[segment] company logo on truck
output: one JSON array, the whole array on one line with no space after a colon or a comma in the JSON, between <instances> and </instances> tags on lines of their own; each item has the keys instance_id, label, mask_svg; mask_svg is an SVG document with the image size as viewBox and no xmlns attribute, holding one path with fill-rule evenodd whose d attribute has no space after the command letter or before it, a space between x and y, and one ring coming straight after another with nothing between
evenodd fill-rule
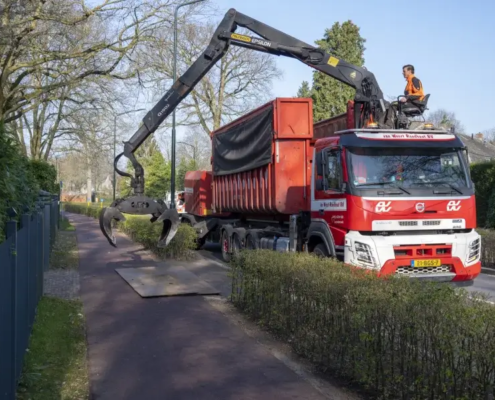
<instances>
[{"instance_id":1,"label":"company logo on truck","mask_svg":"<svg viewBox=\"0 0 495 400\"><path fill-rule=\"evenodd\" d=\"M386 202L385 201L381 201L377 203L375 207L375 212L378 213L389 212L391 209L391 203L390 201Z\"/></svg>"},{"instance_id":2,"label":"company logo on truck","mask_svg":"<svg viewBox=\"0 0 495 400\"><path fill-rule=\"evenodd\" d=\"M447 211L459 211L461 208L461 201L449 201L449 203L447 205Z\"/></svg>"},{"instance_id":3,"label":"company logo on truck","mask_svg":"<svg viewBox=\"0 0 495 400\"><path fill-rule=\"evenodd\" d=\"M271 47L271 42L268 41L255 38L252 38L252 43L255 44L259 44L259 45L267 47Z\"/></svg>"},{"instance_id":4,"label":"company logo on truck","mask_svg":"<svg viewBox=\"0 0 495 400\"><path fill-rule=\"evenodd\" d=\"M455 136L451 134L432 134L410 133L357 133L356 136L362 138L366 139L379 140L440 140L442 141L455 139Z\"/></svg>"},{"instance_id":5,"label":"company logo on truck","mask_svg":"<svg viewBox=\"0 0 495 400\"><path fill-rule=\"evenodd\" d=\"M416 211L421 213L422 212L425 210L425 204L423 203L417 203L415 207Z\"/></svg>"},{"instance_id":6,"label":"company logo on truck","mask_svg":"<svg viewBox=\"0 0 495 400\"><path fill-rule=\"evenodd\" d=\"M315 211L323 210L326 211L346 211L347 209L347 199L329 199L327 200L321 200L313 201L312 204L312 209Z\"/></svg>"},{"instance_id":7,"label":"company logo on truck","mask_svg":"<svg viewBox=\"0 0 495 400\"><path fill-rule=\"evenodd\" d=\"M250 43L251 41L251 37L248 36L235 33L232 33L231 36L232 39L239 40L241 41Z\"/></svg>"}]
</instances>

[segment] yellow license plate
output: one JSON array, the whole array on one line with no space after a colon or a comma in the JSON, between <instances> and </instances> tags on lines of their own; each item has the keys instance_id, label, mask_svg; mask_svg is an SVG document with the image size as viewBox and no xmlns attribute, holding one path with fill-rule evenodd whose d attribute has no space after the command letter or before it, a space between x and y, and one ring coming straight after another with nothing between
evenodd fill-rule
<instances>
[{"instance_id":1,"label":"yellow license plate","mask_svg":"<svg viewBox=\"0 0 495 400\"><path fill-rule=\"evenodd\" d=\"M411 266L414 267L433 267L440 266L441 264L441 260L439 259L428 259L424 260L412 260L411 262Z\"/></svg>"}]
</instances>

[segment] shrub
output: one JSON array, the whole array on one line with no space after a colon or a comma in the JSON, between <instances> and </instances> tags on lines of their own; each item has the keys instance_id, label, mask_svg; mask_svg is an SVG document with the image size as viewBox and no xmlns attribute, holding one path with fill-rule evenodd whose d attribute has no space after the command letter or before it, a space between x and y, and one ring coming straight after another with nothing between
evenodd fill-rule
<instances>
[{"instance_id":1,"label":"shrub","mask_svg":"<svg viewBox=\"0 0 495 400\"><path fill-rule=\"evenodd\" d=\"M232 301L242 311L291 344L296 352L310 360L322 369L360 384L371 393L385 399L486 399L494 395L495 365L495 311L490 304L470 299L466 291L457 291L446 285L419 282L405 278L380 279L363 271L352 270L332 259L321 259L305 254L278 253L264 250L242 252L232 263Z\"/></svg>"},{"instance_id":2,"label":"shrub","mask_svg":"<svg viewBox=\"0 0 495 400\"><path fill-rule=\"evenodd\" d=\"M38 195L39 187L29 167L29 163L27 158L23 156L15 139L12 134L8 133L0 120L0 242L4 241L5 224L10 217L8 216L9 209L14 209L18 215L31 212L34 208L35 202Z\"/></svg>"},{"instance_id":3,"label":"shrub","mask_svg":"<svg viewBox=\"0 0 495 400\"><path fill-rule=\"evenodd\" d=\"M196 247L196 241L197 235L195 231L191 226L184 224L180 225L176 234L170 243L166 248L158 248L157 244L163 225L160 223L150 223L149 217L141 216L127 216L125 221L119 224L119 228L130 236L135 241L159 255L165 257L172 257L176 259L187 259L191 258Z\"/></svg>"},{"instance_id":4,"label":"shrub","mask_svg":"<svg viewBox=\"0 0 495 400\"><path fill-rule=\"evenodd\" d=\"M62 209L63 209L68 212L73 213L85 215L97 219L101 210L101 208L96 206L88 205L84 203L62 203Z\"/></svg>"},{"instance_id":5,"label":"shrub","mask_svg":"<svg viewBox=\"0 0 495 400\"><path fill-rule=\"evenodd\" d=\"M30 170L37 182L40 189L49 192L53 194L60 194L60 187L57 181L57 172L55 167L47 162L42 160L29 160L29 166Z\"/></svg>"},{"instance_id":6,"label":"shrub","mask_svg":"<svg viewBox=\"0 0 495 400\"><path fill-rule=\"evenodd\" d=\"M481 262L483 267L495 268L495 231L486 229L477 229L477 231L481 236Z\"/></svg>"},{"instance_id":7,"label":"shrub","mask_svg":"<svg viewBox=\"0 0 495 400\"><path fill-rule=\"evenodd\" d=\"M476 198L477 224L480 227L489 227L490 223L488 220L488 216L490 199L494 191L495 175L495 161L487 161L474 164L471 165L470 169L471 177L475 185ZM495 221L492 217L492 223L495 224Z\"/></svg>"},{"instance_id":8,"label":"shrub","mask_svg":"<svg viewBox=\"0 0 495 400\"><path fill-rule=\"evenodd\" d=\"M174 238L166 248L158 248L157 244L163 224L159 223L151 223L148 216L140 216L126 215L126 221L116 224L117 227L130 236L133 240L162 257L172 257L176 259L188 259L192 257L196 248L196 240L197 236L195 230L190 226L186 224L181 224ZM63 209L68 212L81 214L98 219L101 208L97 206L88 206L84 204L70 203L63 203Z\"/></svg>"}]
</instances>

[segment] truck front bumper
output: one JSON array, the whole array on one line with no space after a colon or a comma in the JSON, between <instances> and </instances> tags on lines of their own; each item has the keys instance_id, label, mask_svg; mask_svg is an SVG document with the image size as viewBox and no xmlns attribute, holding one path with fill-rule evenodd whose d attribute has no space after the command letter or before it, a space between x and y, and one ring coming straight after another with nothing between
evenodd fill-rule
<instances>
[{"instance_id":1,"label":"truck front bumper","mask_svg":"<svg viewBox=\"0 0 495 400\"><path fill-rule=\"evenodd\" d=\"M372 236L363 235L355 231L350 231L346 236L345 242L344 261L350 265L375 271L381 276L394 274L422 280L445 282L450 282L458 286L464 286L472 284L474 279L481 273L480 255L481 251L480 235L474 230L468 233L454 234L408 235ZM433 259L440 260L439 265L430 267L414 267L412 261L420 259ZM449 248L447 254L436 254L441 246ZM431 253L428 255L417 255L416 251L421 249ZM401 249L408 249L410 256L399 255Z\"/></svg>"}]
</instances>

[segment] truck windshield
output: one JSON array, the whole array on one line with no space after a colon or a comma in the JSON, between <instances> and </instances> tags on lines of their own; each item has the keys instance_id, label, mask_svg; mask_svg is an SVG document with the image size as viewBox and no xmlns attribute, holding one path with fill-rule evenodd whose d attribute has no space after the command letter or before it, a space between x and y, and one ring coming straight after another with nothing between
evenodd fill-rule
<instances>
[{"instance_id":1,"label":"truck windshield","mask_svg":"<svg viewBox=\"0 0 495 400\"><path fill-rule=\"evenodd\" d=\"M445 187L453 189L469 186L463 163L464 159L460 149L444 148L348 148L349 180L356 187L377 187L398 186L406 188Z\"/></svg>"}]
</instances>

